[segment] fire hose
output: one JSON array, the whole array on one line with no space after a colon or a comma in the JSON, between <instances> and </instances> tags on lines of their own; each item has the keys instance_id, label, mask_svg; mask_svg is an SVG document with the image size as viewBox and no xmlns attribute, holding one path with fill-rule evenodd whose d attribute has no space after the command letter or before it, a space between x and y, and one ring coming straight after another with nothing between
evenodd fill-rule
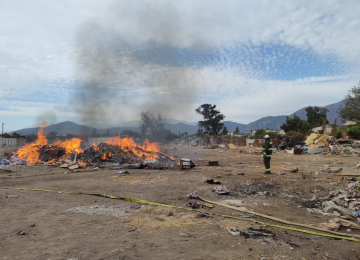
<instances>
[{"instance_id":1,"label":"fire hose","mask_svg":"<svg viewBox=\"0 0 360 260\"><path fill-rule=\"evenodd\" d=\"M360 235L353 235L332 231L317 227L305 224L297 223L292 222L258 213L249 210L236 208L236 207L220 203L207 200L197 196L198 199L203 201L209 203L229 208L234 210L248 213L278 222L290 225L303 227L319 231L330 233L331 234L327 234L321 233L295 228L278 225L267 223L260 221L254 221L247 218L243 218L226 215L222 214L206 212L197 209L187 208L176 206L164 204L157 203L139 199L123 197L118 197L106 194L86 193L79 192L61 191L50 190L40 189L18 188L12 187L0 187L3 189L23 190L32 191L37 191L58 193L73 194L81 194L94 196L98 196L111 199L115 199L145 204L149 205L180 209L194 211L223 217L252 222L268 226L273 227L295 231L320 236L339 239L347 240L351 241L360 242L360 239L355 239L360 237Z\"/></svg>"}]
</instances>

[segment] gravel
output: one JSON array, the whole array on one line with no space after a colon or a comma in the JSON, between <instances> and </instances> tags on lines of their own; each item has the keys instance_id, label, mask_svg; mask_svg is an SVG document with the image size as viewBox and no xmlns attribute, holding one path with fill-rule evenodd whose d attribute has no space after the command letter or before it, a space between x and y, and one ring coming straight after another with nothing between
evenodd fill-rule
<instances>
[{"instance_id":1,"label":"gravel","mask_svg":"<svg viewBox=\"0 0 360 260\"><path fill-rule=\"evenodd\" d=\"M81 206L68 209L68 211L72 212L73 213L84 213L88 215L107 215L118 216L122 214L127 213L131 210L130 209L126 207L127 208L121 208L118 206L104 206L94 205L92 206Z\"/></svg>"}]
</instances>

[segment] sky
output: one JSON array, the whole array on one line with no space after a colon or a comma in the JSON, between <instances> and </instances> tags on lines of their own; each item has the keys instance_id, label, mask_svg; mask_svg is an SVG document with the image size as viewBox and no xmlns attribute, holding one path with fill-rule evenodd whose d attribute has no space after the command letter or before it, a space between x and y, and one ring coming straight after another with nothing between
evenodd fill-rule
<instances>
[{"instance_id":1,"label":"sky","mask_svg":"<svg viewBox=\"0 0 360 260\"><path fill-rule=\"evenodd\" d=\"M167 1L160 0L144 1L131 1L63 0L45 1L0 0L0 123L5 123L5 131L12 131L23 128L38 126L42 118L51 124L67 120L96 127L118 126L122 122L139 120L141 111L150 111L163 117L194 122L202 119L194 110L204 103L216 104L227 120L243 123L249 123L265 116L288 115L306 106L324 106L341 101L350 89L360 81L360 33L360 2L356 0L342 1L291 1L189 0Z\"/></svg>"}]
</instances>

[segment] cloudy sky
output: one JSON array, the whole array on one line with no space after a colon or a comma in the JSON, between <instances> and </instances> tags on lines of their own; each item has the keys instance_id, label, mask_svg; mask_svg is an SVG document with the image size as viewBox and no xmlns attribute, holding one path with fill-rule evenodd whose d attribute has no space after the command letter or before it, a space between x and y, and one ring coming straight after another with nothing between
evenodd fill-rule
<instances>
[{"instance_id":1,"label":"cloudy sky","mask_svg":"<svg viewBox=\"0 0 360 260\"><path fill-rule=\"evenodd\" d=\"M83 124L109 126L125 121L139 120L139 112L146 110L161 113L163 117L196 122L199 118L193 110L203 103L215 103L227 119L242 123L248 123L265 116L287 115L303 107L311 105L323 106L342 100L349 89L360 81L360 26L360 1L238 1L185 0L173 1L119 1L73 0L45 1L0 0L0 121L6 123L5 129L9 131L37 125L42 117L53 123L68 120Z\"/></svg>"}]
</instances>

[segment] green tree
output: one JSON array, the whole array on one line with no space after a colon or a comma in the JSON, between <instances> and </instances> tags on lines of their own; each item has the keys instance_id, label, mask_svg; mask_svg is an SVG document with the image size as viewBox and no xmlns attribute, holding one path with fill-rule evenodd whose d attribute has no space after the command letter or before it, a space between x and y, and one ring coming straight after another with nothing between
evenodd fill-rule
<instances>
[{"instance_id":1,"label":"green tree","mask_svg":"<svg viewBox=\"0 0 360 260\"><path fill-rule=\"evenodd\" d=\"M264 129L257 129L254 134L253 137L255 139L260 139L264 138L265 135L269 135L270 139L275 139L277 138L277 134L274 132L268 132Z\"/></svg>"},{"instance_id":2,"label":"green tree","mask_svg":"<svg viewBox=\"0 0 360 260\"><path fill-rule=\"evenodd\" d=\"M326 108L320 108L316 106L312 107L310 106L305 109L307 113L306 115L307 117L307 122L313 127L317 127L322 125L324 120L326 120L327 124L329 123L327 119L327 112L329 112L330 111Z\"/></svg>"},{"instance_id":3,"label":"green tree","mask_svg":"<svg viewBox=\"0 0 360 260\"><path fill-rule=\"evenodd\" d=\"M224 127L222 131L222 135L227 135L228 133L228 131L226 127Z\"/></svg>"},{"instance_id":4,"label":"green tree","mask_svg":"<svg viewBox=\"0 0 360 260\"><path fill-rule=\"evenodd\" d=\"M10 134L6 133L5 133L1 136L4 138L11 138Z\"/></svg>"},{"instance_id":5,"label":"green tree","mask_svg":"<svg viewBox=\"0 0 360 260\"><path fill-rule=\"evenodd\" d=\"M347 121L360 121L360 81L357 86L352 87L351 90L349 90L347 95L346 95L344 100L345 102L344 106L340 106L337 111L338 114L342 122L344 123Z\"/></svg>"},{"instance_id":6,"label":"green tree","mask_svg":"<svg viewBox=\"0 0 360 260\"><path fill-rule=\"evenodd\" d=\"M203 128L206 132L213 135L217 135L219 132L223 127L223 123L220 123L224 120L225 116L224 115L220 113L220 110L216 110L216 105L206 104L202 104L200 107L195 110L197 113L202 115L204 119L204 120L198 122L199 126Z\"/></svg>"},{"instance_id":7,"label":"green tree","mask_svg":"<svg viewBox=\"0 0 360 260\"><path fill-rule=\"evenodd\" d=\"M11 138L19 138L20 136L21 135L15 132L13 134L12 132Z\"/></svg>"},{"instance_id":8,"label":"green tree","mask_svg":"<svg viewBox=\"0 0 360 260\"><path fill-rule=\"evenodd\" d=\"M237 126L234 133L235 134L239 135L240 133L239 128Z\"/></svg>"},{"instance_id":9,"label":"green tree","mask_svg":"<svg viewBox=\"0 0 360 260\"><path fill-rule=\"evenodd\" d=\"M286 117L286 121L280 128L286 132L290 131L294 131L298 132L299 131L304 134L307 134L312 127L307 121L300 119L295 113L293 117L294 118L288 117Z\"/></svg>"},{"instance_id":10,"label":"green tree","mask_svg":"<svg viewBox=\"0 0 360 260\"><path fill-rule=\"evenodd\" d=\"M159 113L157 117L152 114L152 113L148 111L144 111L142 112L141 113L141 119L142 123L140 127L141 129L141 133L143 136L146 135L155 137L156 136L161 136L161 133L164 132L164 124L162 121L161 115Z\"/></svg>"},{"instance_id":11,"label":"green tree","mask_svg":"<svg viewBox=\"0 0 360 260\"><path fill-rule=\"evenodd\" d=\"M203 133L204 133L203 130L204 129L199 128L196 133L197 138L198 137L202 137Z\"/></svg>"}]
</instances>

